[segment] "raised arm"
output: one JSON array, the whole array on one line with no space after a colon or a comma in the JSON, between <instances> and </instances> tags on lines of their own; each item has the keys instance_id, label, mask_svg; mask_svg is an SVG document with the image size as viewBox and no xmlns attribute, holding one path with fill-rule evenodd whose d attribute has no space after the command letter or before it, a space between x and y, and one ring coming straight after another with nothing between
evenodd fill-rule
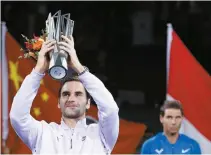
<instances>
[{"instance_id":1,"label":"raised arm","mask_svg":"<svg viewBox=\"0 0 211 155\"><path fill-rule=\"evenodd\" d=\"M69 65L73 70L79 74L79 78L83 84L87 91L88 91L95 101L98 107L99 111L98 115L99 117L100 133L101 139L104 144L106 147L108 153L110 153L112 150L117 140L119 132L119 119L118 112L119 110L116 103L113 98L111 94L106 88L102 82L95 76L89 72L84 72L85 69L81 64L78 59L76 52L74 48L74 41L72 36L69 38L62 36L64 40L64 42L59 42L60 48L61 49L67 52L70 56L71 60L69 64Z\"/></svg>"},{"instance_id":2,"label":"raised arm","mask_svg":"<svg viewBox=\"0 0 211 155\"><path fill-rule=\"evenodd\" d=\"M40 122L36 120L30 115L30 111L32 104L33 101L37 93L38 89L40 85L40 79L44 76L37 73L34 70L26 77L17 93L14 98L13 101L10 113L10 118L11 124L17 134L27 146L31 149L33 148L36 143L38 133L42 131L42 127Z\"/></svg>"},{"instance_id":3,"label":"raised arm","mask_svg":"<svg viewBox=\"0 0 211 155\"><path fill-rule=\"evenodd\" d=\"M46 70L48 69L49 63L47 60L46 53L51 51L54 47L55 42L54 40L50 40L48 41L43 43L42 48L39 54L36 66L35 67L31 73L26 77L17 93L14 98L13 101L10 113L10 118L12 126L16 132L17 134L22 140L32 151L35 146L37 141L38 133L39 135L42 131L42 127L41 123L33 118L30 114L30 110L34 99L40 86L40 82L43 77Z\"/></svg>"},{"instance_id":4,"label":"raised arm","mask_svg":"<svg viewBox=\"0 0 211 155\"><path fill-rule=\"evenodd\" d=\"M119 109L111 94L106 88L102 82L95 76L88 72L86 72L80 76L79 77L81 81L86 89L90 94L96 103L99 111L98 112L99 121L101 138L109 153L111 152L117 140L119 132L119 118L118 113Z\"/></svg>"}]
</instances>

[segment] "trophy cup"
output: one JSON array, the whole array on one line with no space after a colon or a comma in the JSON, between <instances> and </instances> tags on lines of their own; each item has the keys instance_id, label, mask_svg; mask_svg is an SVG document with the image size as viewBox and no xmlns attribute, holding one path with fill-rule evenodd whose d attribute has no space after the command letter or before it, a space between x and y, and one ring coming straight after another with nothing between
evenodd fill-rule
<instances>
[{"instance_id":1,"label":"trophy cup","mask_svg":"<svg viewBox=\"0 0 211 155\"><path fill-rule=\"evenodd\" d=\"M67 36L67 37L71 36L73 32L74 22L74 21L70 19L70 14L67 14L61 15L61 10L57 11L52 17L50 12L47 21L46 19L46 24L47 38L48 40L53 39L57 40L55 41L57 42L55 47L51 53L49 55L50 59L49 68L49 73L52 78L57 80L61 80L65 78L67 76L68 72L68 62L70 58L69 57L68 53L60 49L57 43L59 42L62 41L61 36L62 35ZM56 26L55 24L56 22Z\"/></svg>"}]
</instances>

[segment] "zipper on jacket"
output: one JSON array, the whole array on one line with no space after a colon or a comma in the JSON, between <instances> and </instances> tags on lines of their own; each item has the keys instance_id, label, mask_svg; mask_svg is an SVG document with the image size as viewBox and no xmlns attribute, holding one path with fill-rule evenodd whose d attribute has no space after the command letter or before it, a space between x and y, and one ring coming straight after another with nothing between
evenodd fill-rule
<instances>
[{"instance_id":1,"label":"zipper on jacket","mask_svg":"<svg viewBox=\"0 0 211 155\"><path fill-rule=\"evenodd\" d=\"M71 140L71 145L70 149L72 149L72 137Z\"/></svg>"},{"instance_id":2,"label":"zipper on jacket","mask_svg":"<svg viewBox=\"0 0 211 155\"><path fill-rule=\"evenodd\" d=\"M72 135L70 143L70 148L71 150L73 146L72 145L72 138L74 133L74 129L71 129Z\"/></svg>"}]
</instances>

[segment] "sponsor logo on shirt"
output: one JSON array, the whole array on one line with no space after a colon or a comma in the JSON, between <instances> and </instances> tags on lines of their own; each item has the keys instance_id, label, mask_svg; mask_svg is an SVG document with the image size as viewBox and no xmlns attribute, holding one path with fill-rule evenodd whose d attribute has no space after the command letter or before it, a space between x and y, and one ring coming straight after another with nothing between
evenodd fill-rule
<instances>
[{"instance_id":1,"label":"sponsor logo on shirt","mask_svg":"<svg viewBox=\"0 0 211 155\"><path fill-rule=\"evenodd\" d=\"M160 150L156 149L155 151L157 154L161 154L164 150L162 147Z\"/></svg>"},{"instance_id":2,"label":"sponsor logo on shirt","mask_svg":"<svg viewBox=\"0 0 211 155\"><path fill-rule=\"evenodd\" d=\"M182 153L186 153L191 149L189 148L187 149L182 149Z\"/></svg>"}]
</instances>

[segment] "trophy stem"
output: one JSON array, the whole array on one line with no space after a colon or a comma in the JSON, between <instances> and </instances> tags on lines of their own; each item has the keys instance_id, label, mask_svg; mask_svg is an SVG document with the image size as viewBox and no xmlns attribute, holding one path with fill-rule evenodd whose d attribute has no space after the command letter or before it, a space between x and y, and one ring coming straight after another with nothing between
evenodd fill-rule
<instances>
[{"instance_id":1,"label":"trophy stem","mask_svg":"<svg viewBox=\"0 0 211 155\"><path fill-rule=\"evenodd\" d=\"M46 22L46 28L48 35L48 39L55 39L57 43L61 41L61 35L64 35L68 37L73 34L74 21L70 19L70 14L67 14L61 15L61 10L57 11L52 17L50 13ZM68 55L65 51L61 50L60 49L58 45L56 45L52 53L50 54L50 58L49 73L52 78L57 80L61 80L65 78L67 76L68 72ZM55 26L55 21L53 20L56 20L56 24Z\"/></svg>"}]
</instances>

